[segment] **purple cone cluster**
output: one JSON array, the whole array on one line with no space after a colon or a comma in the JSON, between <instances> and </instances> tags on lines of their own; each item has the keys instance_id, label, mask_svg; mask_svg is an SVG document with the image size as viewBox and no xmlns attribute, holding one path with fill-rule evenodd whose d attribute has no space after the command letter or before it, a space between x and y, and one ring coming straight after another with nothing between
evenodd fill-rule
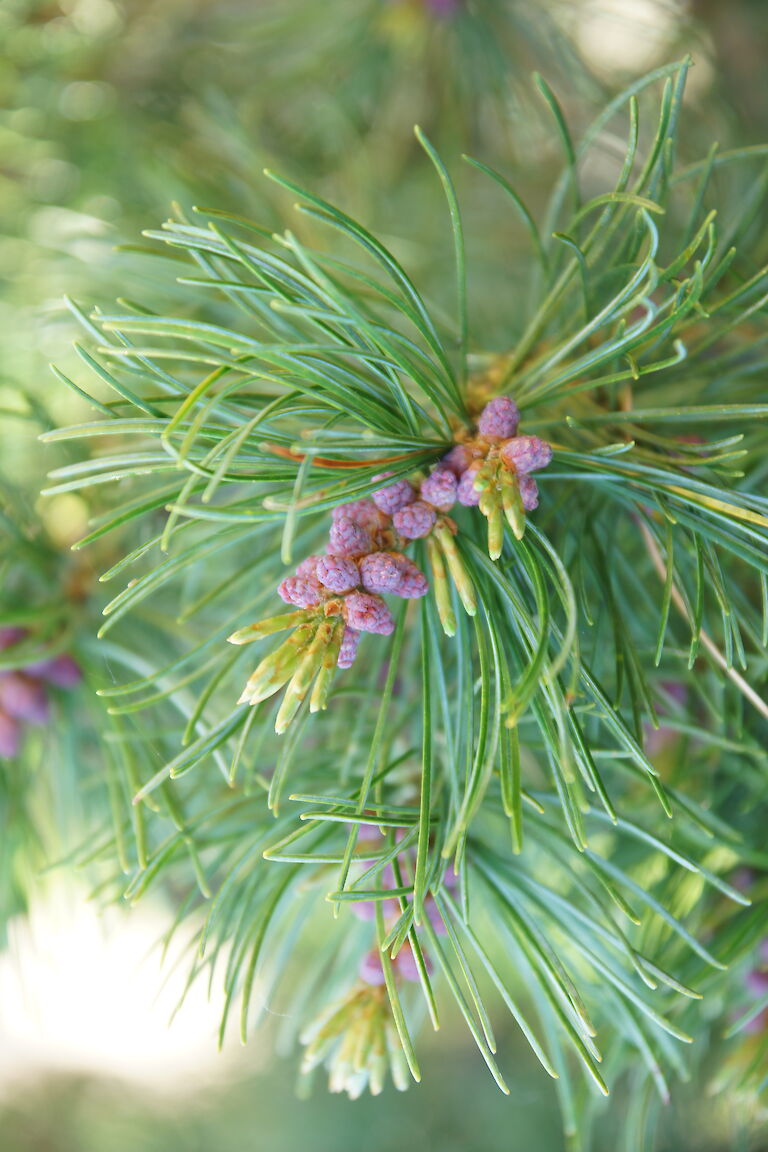
<instances>
[{"instance_id":1,"label":"purple cone cluster","mask_svg":"<svg viewBox=\"0 0 768 1152\"><path fill-rule=\"evenodd\" d=\"M429 537L457 502L471 507L481 502L474 485L478 472L489 460L515 474L524 511L534 510L538 502L537 486L530 473L546 466L552 458L552 448L536 436L517 435L520 416L516 403L504 395L488 402L478 420L476 436L454 446L417 487L404 477L378 488L371 497L340 505L333 512L326 554L307 558L278 587L279 596L287 603L303 610L322 609L326 616L343 616L345 628L337 662L340 668L349 668L354 661L362 632L391 635L395 620L383 594L412 599L424 596L429 588L425 575L402 550L411 541Z\"/></svg>"},{"instance_id":2,"label":"purple cone cluster","mask_svg":"<svg viewBox=\"0 0 768 1152\"><path fill-rule=\"evenodd\" d=\"M64 654L34 662L21 667L0 672L0 758L13 758L20 749L25 725L42 726L48 722L50 715L50 700L48 691L51 686L65 689L73 687L81 681L80 668L70 656ZM11 649L28 635L26 629L14 627L0 628L0 651Z\"/></svg>"},{"instance_id":3,"label":"purple cone cluster","mask_svg":"<svg viewBox=\"0 0 768 1152\"><path fill-rule=\"evenodd\" d=\"M396 547L403 535L395 527L399 513L416 505L415 491L408 481L400 480L377 491L372 499L357 500L334 509L327 554L311 556L299 565L294 576L288 577L279 585L278 592L284 601L302 609L323 608L328 615L343 615L345 628L337 663L340 668L349 668L354 661L362 632L390 635L394 629L394 619L382 593L410 599L424 596L428 589L426 577L414 563Z\"/></svg>"},{"instance_id":4,"label":"purple cone cluster","mask_svg":"<svg viewBox=\"0 0 768 1152\"><path fill-rule=\"evenodd\" d=\"M358 919L368 922L375 921L377 902L381 907L386 926L391 927L402 913L398 899L393 898L382 901L365 900L353 902L351 906L352 912ZM410 942L406 940L392 963L396 975L406 981L416 982L419 978L418 967ZM366 983L373 986L385 983L380 952L374 947L362 959L359 969L359 976ZM364 857L366 851L381 848L382 834L377 826L362 824L358 844L364 856L357 861L366 869L374 862ZM436 933L441 936L446 934L446 928L433 897L429 894L424 901L424 911ZM412 876L415 868L415 847L403 851L398 857L401 875L405 877ZM375 880L375 886L387 889L396 887L396 880L392 863L383 867ZM444 879L445 886L450 889L456 888L457 878L450 872ZM422 948L427 970L431 973L432 967L429 958ZM401 840L403 833L399 832L396 838Z\"/></svg>"},{"instance_id":5,"label":"purple cone cluster","mask_svg":"<svg viewBox=\"0 0 768 1152\"><path fill-rule=\"evenodd\" d=\"M538 486L530 473L543 469L550 463L553 455L551 446L537 436L529 435L518 435L520 412L514 401L507 396L499 396L487 403L479 417L477 424L477 436L455 446L443 459L439 467L449 469L455 477L457 484L456 499L464 506L478 506L481 496L474 486L478 473L486 460L496 458L504 468L516 476L524 511L533 511L538 505Z\"/></svg>"}]
</instances>

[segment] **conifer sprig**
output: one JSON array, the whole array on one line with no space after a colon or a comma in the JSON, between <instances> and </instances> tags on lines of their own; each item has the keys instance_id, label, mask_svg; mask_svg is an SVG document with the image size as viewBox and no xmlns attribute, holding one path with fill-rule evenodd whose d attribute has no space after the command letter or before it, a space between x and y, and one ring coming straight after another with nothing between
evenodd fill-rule
<instances>
[{"instance_id":1,"label":"conifer sprig","mask_svg":"<svg viewBox=\"0 0 768 1152\"><path fill-rule=\"evenodd\" d=\"M150 236L193 263L189 316L160 315L141 304L79 318L97 350L80 353L99 380L99 419L47 438L95 437L118 446L58 471L54 492L119 482L125 502L101 515L85 543L119 529L131 549L103 578L131 577L105 609L110 657L134 670L132 681L106 689L127 759L120 790L135 795L135 896L174 860L212 900L204 938L215 940L213 958L194 962L196 972L223 960L229 1000L241 995L246 1021L254 981L288 952L297 894L326 897L349 946L317 963L311 981L335 986L347 1009L386 1012L374 1027L314 1031L307 1060L330 1059L336 1086L382 1081L381 1034L397 1035L415 1078L411 996L419 988L434 1021L439 985L449 989L494 1076L503 1084L483 989L493 985L550 1071L559 1074L568 1128L579 1110L567 1072L572 1056L603 1092L596 1035L575 984L598 989L606 1020L640 1055L663 1096L669 1068L681 1068L677 1001L697 994L662 963L659 943L670 939L716 970L722 962L686 926L707 888L741 900L721 876L739 857L728 822L710 818L704 781L667 779L651 748L660 691L669 678L696 685L701 707L719 733L736 728L745 708L767 715L757 678L765 675L768 508L753 461L768 408L755 394L755 381L767 367L763 332L768 272L755 262L750 220L718 185L724 164L676 165L687 61L651 75L609 106L576 145L565 132L567 166L539 223L504 175L473 161L499 188L499 214L522 209L532 238L530 289L524 300L499 300L492 315L474 305L458 199L444 164L421 135L447 196L456 266L456 321L416 285L393 253L359 223L317 196L281 180L299 199L302 229L274 237L222 213L209 213L207 227L179 218ZM309 673L344 640L324 619L261 667L256 709L235 705L243 674L225 636L273 645L275 590L293 559L316 556L334 510L405 482L433 485L446 456L465 449L466 507L456 513L457 532L415 532L414 557L435 593L363 641L355 671L322 685L313 710ZM357 995L346 905L373 901L386 998ZM164 738L160 763L148 773L119 718L152 705L170 734L184 721L180 748ZM497 431L496 455L470 456L484 423L510 403L520 411L526 435ZM658 868L695 875L698 895L681 912L656 895ZM596 179L590 163L621 120L628 144L611 185ZM362 881L356 874L361 826L381 827L384 851ZM529 521L523 484L543 443L554 449L540 476L541 506ZM341 579L340 555L358 566L370 549L331 550L332 580ZM419 974L406 989L396 960L407 942ZM290 704L270 705L267 691L290 679ZM728 157L736 188L753 154ZM547 85L542 90L562 132L566 121ZM297 820L285 798L293 793L310 807ZM500 972L497 931L515 971ZM651 829L662 812L675 819L668 835ZM152 827L158 821L174 827L162 841Z\"/></svg>"}]
</instances>

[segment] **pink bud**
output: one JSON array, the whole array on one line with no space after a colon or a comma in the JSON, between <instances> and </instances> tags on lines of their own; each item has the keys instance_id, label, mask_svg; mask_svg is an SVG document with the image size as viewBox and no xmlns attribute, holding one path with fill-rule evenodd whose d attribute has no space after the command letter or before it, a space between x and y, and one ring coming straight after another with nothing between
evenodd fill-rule
<instances>
[{"instance_id":1,"label":"pink bud","mask_svg":"<svg viewBox=\"0 0 768 1152\"><path fill-rule=\"evenodd\" d=\"M373 949L362 959L358 971L361 980L365 983L374 987L383 985L385 981L381 958L377 950Z\"/></svg>"},{"instance_id":2,"label":"pink bud","mask_svg":"<svg viewBox=\"0 0 768 1152\"><path fill-rule=\"evenodd\" d=\"M359 526L373 531L380 527L382 522L381 514L373 501L369 497L337 506L332 513L332 519L335 521L341 518L345 518L351 520Z\"/></svg>"},{"instance_id":3,"label":"pink bud","mask_svg":"<svg viewBox=\"0 0 768 1152\"><path fill-rule=\"evenodd\" d=\"M28 635L27 629L20 627L9 626L5 627L0 627L0 650L4 650L15 645Z\"/></svg>"},{"instance_id":4,"label":"pink bud","mask_svg":"<svg viewBox=\"0 0 768 1152\"><path fill-rule=\"evenodd\" d=\"M316 577L317 573L317 565L320 558L315 555L311 555L301 562L296 569L296 575L300 577Z\"/></svg>"},{"instance_id":5,"label":"pink bud","mask_svg":"<svg viewBox=\"0 0 768 1152\"><path fill-rule=\"evenodd\" d=\"M761 998L768 993L768 971L752 970L746 974L744 979L746 987L751 994L756 998Z\"/></svg>"},{"instance_id":6,"label":"pink bud","mask_svg":"<svg viewBox=\"0 0 768 1152\"><path fill-rule=\"evenodd\" d=\"M447 513L453 506L456 501L457 479L453 472L448 468L439 466L422 482L420 490L420 498L442 511Z\"/></svg>"},{"instance_id":7,"label":"pink bud","mask_svg":"<svg viewBox=\"0 0 768 1152\"><path fill-rule=\"evenodd\" d=\"M337 667L344 669L351 667L355 660L361 637L361 633L355 629L346 625L344 631L342 641L337 660Z\"/></svg>"},{"instance_id":8,"label":"pink bud","mask_svg":"<svg viewBox=\"0 0 768 1152\"><path fill-rule=\"evenodd\" d=\"M348 557L328 555L319 559L317 563L317 578L323 586L335 593L340 594L350 591L360 583L360 574L357 564Z\"/></svg>"},{"instance_id":9,"label":"pink bud","mask_svg":"<svg viewBox=\"0 0 768 1152\"><path fill-rule=\"evenodd\" d=\"M383 835L379 826L375 823L363 822L358 825L358 838L357 842L358 846L364 848L367 846L380 847L381 842Z\"/></svg>"},{"instance_id":10,"label":"pink bud","mask_svg":"<svg viewBox=\"0 0 768 1152\"><path fill-rule=\"evenodd\" d=\"M521 435L506 441L500 449L500 456L505 465L519 473L527 473L544 468L551 462L553 454L551 446L537 436L527 435Z\"/></svg>"},{"instance_id":11,"label":"pink bud","mask_svg":"<svg viewBox=\"0 0 768 1152\"><path fill-rule=\"evenodd\" d=\"M352 592L344 599L344 614L346 623L352 628L358 631L389 635L394 631L395 623L390 611L385 602L378 596L363 592Z\"/></svg>"},{"instance_id":12,"label":"pink bud","mask_svg":"<svg viewBox=\"0 0 768 1152\"><path fill-rule=\"evenodd\" d=\"M80 683L82 679L81 669L71 656L64 654L31 664L26 666L25 672L30 675L38 677L59 688L71 688Z\"/></svg>"},{"instance_id":13,"label":"pink bud","mask_svg":"<svg viewBox=\"0 0 768 1152\"><path fill-rule=\"evenodd\" d=\"M353 556L369 552L373 546L370 530L362 527L352 519L346 516L340 516L332 524L329 535L329 552L334 555L341 556Z\"/></svg>"},{"instance_id":14,"label":"pink bud","mask_svg":"<svg viewBox=\"0 0 768 1152\"><path fill-rule=\"evenodd\" d=\"M424 900L424 910L433 928L438 935L447 935L447 929L434 898L430 895Z\"/></svg>"},{"instance_id":15,"label":"pink bud","mask_svg":"<svg viewBox=\"0 0 768 1152\"><path fill-rule=\"evenodd\" d=\"M464 473L459 481L457 489L457 496L458 502L465 506L478 506L480 499L480 494L474 489L474 482L480 467L479 462L469 467Z\"/></svg>"},{"instance_id":16,"label":"pink bud","mask_svg":"<svg viewBox=\"0 0 768 1152\"><path fill-rule=\"evenodd\" d=\"M322 600L324 596L324 590L317 579L310 577L291 576L285 579L278 585L278 593L285 602L301 608L309 608L317 606Z\"/></svg>"},{"instance_id":17,"label":"pink bud","mask_svg":"<svg viewBox=\"0 0 768 1152\"><path fill-rule=\"evenodd\" d=\"M0 674L0 708L13 718L36 724L45 724L49 718L50 710L45 688L39 683L18 672L5 672Z\"/></svg>"},{"instance_id":18,"label":"pink bud","mask_svg":"<svg viewBox=\"0 0 768 1152\"><path fill-rule=\"evenodd\" d=\"M391 593L402 598L411 599L419 598L427 594L429 586L426 576L421 571L408 557L399 554L400 581L396 588Z\"/></svg>"},{"instance_id":19,"label":"pink bud","mask_svg":"<svg viewBox=\"0 0 768 1152\"><path fill-rule=\"evenodd\" d=\"M398 899L393 898L380 901L371 899L351 902L351 909L356 918L368 922L375 920L377 904L381 907L385 920L391 920L399 916L401 911ZM380 879L370 885L372 887L378 887L386 889L395 887L395 878L393 869L391 864L386 866L381 870Z\"/></svg>"},{"instance_id":20,"label":"pink bud","mask_svg":"<svg viewBox=\"0 0 768 1152\"><path fill-rule=\"evenodd\" d=\"M379 509L388 515L392 515L412 503L415 499L415 493L410 483L405 479L400 479L394 483L373 493L373 499Z\"/></svg>"},{"instance_id":21,"label":"pink bud","mask_svg":"<svg viewBox=\"0 0 768 1152\"><path fill-rule=\"evenodd\" d=\"M394 514L393 519L394 526L399 534L406 539L416 539L426 537L431 531L436 521L436 514L434 509L431 505L419 500L401 509Z\"/></svg>"},{"instance_id":22,"label":"pink bud","mask_svg":"<svg viewBox=\"0 0 768 1152\"><path fill-rule=\"evenodd\" d=\"M0 709L0 758L11 758L17 755L20 747L22 731L20 722Z\"/></svg>"},{"instance_id":23,"label":"pink bud","mask_svg":"<svg viewBox=\"0 0 768 1152\"><path fill-rule=\"evenodd\" d=\"M420 978L416 960L411 947L410 942L406 940L399 952L394 962L395 968L399 976L403 979L410 982L418 982ZM424 958L428 974L432 971L432 965L425 953Z\"/></svg>"},{"instance_id":24,"label":"pink bud","mask_svg":"<svg viewBox=\"0 0 768 1152\"><path fill-rule=\"evenodd\" d=\"M507 439L515 435L520 421L520 411L512 399L506 396L499 396L490 401L485 407L478 421L478 429L481 435L496 439Z\"/></svg>"},{"instance_id":25,"label":"pink bud","mask_svg":"<svg viewBox=\"0 0 768 1152\"><path fill-rule=\"evenodd\" d=\"M463 444L457 444L441 459L440 466L447 468L454 473L458 480L467 469L473 463L474 455L470 448Z\"/></svg>"},{"instance_id":26,"label":"pink bud","mask_svg":"<svg viewBox=\"0 0 768 1152\"><path fill-rule=\"evenodd\" d=\"M362 558L360 565L361 581L364 588L368 591L374 593L385 593L395 591L401 580L400 566L396 554L385 552L374 552Z\"/></svg>"},{"instance_id":27,"label":"pink bud","mask_svg":"<svg viewBox=\"0 0 768 1152\"><path fill-rule=\"evenodd\" d=\"M522 503L524 510L530 512L537 508L539 500L538 487L536 481L530 476L526 474L519 474L518 481Z\"/></svg>"},{"instance_id":28,"label":"pink bud","mask_svg":"<svg viewBox=\"0 0 768 1152\"><path fill-rule=\"evenodd\" d=\"M358 901L350 902L350 906L352 914L357 919L364 922L373 922L376 917L376 902L372 900Z\"/></svg>"}]
</instances>

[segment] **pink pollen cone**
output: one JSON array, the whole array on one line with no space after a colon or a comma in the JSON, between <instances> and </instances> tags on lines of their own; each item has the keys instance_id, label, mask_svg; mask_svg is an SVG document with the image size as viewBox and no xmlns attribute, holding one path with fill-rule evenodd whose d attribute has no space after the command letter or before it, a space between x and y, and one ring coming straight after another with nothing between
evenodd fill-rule
<instances>
[{"instance_id":1,"label":"pink pollen cone","mask_svg":"<svg viewBox=\"0 0 768 1152\"><path fill-rule=\"evenodd\" d=\"M511 398L504 396L499 396L490 401L483 410L478 421L478 430L482 436L497 439L507 439L512 437L516 434L520 419L520 413L517 406Z\"/></svg>"},{"instance_id":2,"label":"pink pollen cone","mask_svg":"<svg viewBox=\"0 0 768 1152\"><path fill-rule=\"evenodd\" d=\"M360 572L356 563L347 557L328 555L319 559L317 563L317 578L324 587L337 594L348 592L357 587L360 582Z\"/></svg>"},{"instance_id":3,"label":"pink pollen cone","mask_svg":"<svg viewBox=\"0 0 768 1152\"><path fill-rule=\"evenodd\" d=\"M444 512L448 512L453 506L456 501L457 479L453 472L448 468L439 466L422 482L420 490L420 498Z\"/></svg>"},{"instance_id":4,"label":"pink pollen cone","mask_svg":"<svg viewBox=\"0 0 768 1152\"><path fill-rule=\"evenodd\" d=\"M79 666L72 657L66 654L61 655L37 662L26 666L25 672L30 675L38 677L59 688L73 688L82 681L82 673Z\"/></svg>"},{"instance_id":5,"label":"pink pollen cone","mask_svg":"<svg viewBox=\"0 0 768 1152\"><path fill-rule=\"evenodd\" d=\"M19 721L0 709L0 758L11 758L17 756L21 743L22 728Z\"/></svg>"},{"instance_id":6,"label":"pink pollen cone","mask_svg":"<svg viewBox=\"0 0 768 1152\"><path fill-rule=\"evenodd\" d=\"M373 499L377 507L387 515L392 515L412 503L415 499L415 491L409 482L403 478L394 483L373 493Z\"/></svg>"},{"instance_id":7,"label":"pink pollen cone","mask_svg":"<svg viewBox=\"0 0 768 1152\"><path fill-rule=\"evenodd\" d=\"M504 464L519 473L527 473L544 468L551 462L553 454L551 446L538 437L530 435L521 435L508 440L503 444L500 450L500 455Z\"/></svg>"},{"instance_id":8,"label":"pink pollen cone","mask_svg":"<svg viewBox=\"0 0 768 1152\"><path fill-rule=\"evenodd\" d=\"M358 631L389 635L394 631L395 624L391 613L385 602L379 596L360 592L353 592L344 599L344 613L346 623L352 628Z\"/></svg>"},{"instance_id":9,"label":"pink pollen cone","mask_svg":"<svg viewBox=\"0 0 768 1152\"><path fill-rule=\"evenodd\" d=\"M343 516L336 519L332 524L329 535L329 553L336 556L353 556L370 552L373 546L371 534L367 528L362 527L354 520L347 516Z\"/></svg>"},{"instance_id":10,"label":"pink pollen cone","mask_svg":"<svg viewBox=\"0 0 768 1152\"><path fill-rule=\"evenodd\" d=\"M45 724L51 712L44 686L20 672L11 671L0 674L0 708L11 717L34 724Z\"/></svg>"},{"instance_id":11,"label":"pink pollen cone","mask_svg":"<svg viewBox=\"0 0 768 1152\"><path fill-rule=\"evenodd\" d=\"M346 669L352 666L356 657L362 633L346 625L344 631L342 641L337 660L337 666L342 669Z\"/></svg>"},{"instance_id":12,"label":"pink pollen cone","mask_svg":"<svg viewBox=\"0 0 768 1152\"><path fill-rule=\"evenodd\" d=\"M401 509L394 514L393 521L395 528L400 535L407 539L416 539L426 537L431 531L436 521L436 514L434 509L431 505L419 500Z\"/></svg>"},{"instance_id":13,"label":"pink pollen cone","mask_svg":"<svg viewBox=\"0 0 768 1152\"><path fill-rule=\"evenodd\" d=\"M324 591L321 585L315 578L308 578L296 576L285 578L278 586L278 594L286 603L305 609L317 606L323 598Z\"/></svg>"}]
</instances>

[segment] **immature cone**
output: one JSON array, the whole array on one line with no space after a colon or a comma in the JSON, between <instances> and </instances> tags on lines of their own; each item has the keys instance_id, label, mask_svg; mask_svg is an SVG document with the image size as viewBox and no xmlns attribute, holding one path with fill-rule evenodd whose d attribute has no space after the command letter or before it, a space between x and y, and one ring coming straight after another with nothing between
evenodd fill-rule
<instances>
[{"instance_id":1,"label":"immature cone","mask_svg":"<svg viewBox=\"0 0 768 1152\"><path fill-rule=\"evenodd\" d=\"M546 467L552 460L553 452L550 445L538 437L531 435L521 435L509 440L503 444L500 450L500 455L504 464L519 473L529 473Z\"/></svg>"},{"instance_id":2,"label":"immature cone","mask_svg":"<svg viewBox=\"0 0 768 1152\"><path fill-rule=\"evenodd\" d=\"M473 452L469 446L464 444L456 444L441 460L439 466L451 470L458 481L464 473L474 461L475 457Z\"/></svg>"},{"instance_id":3,"label":"immature cone","mask_svg":"<svg viewBox=\"0 0 768 1152\"><path fill-rule=\"evenodd\" d=\"M306 578L316 578L317 574L317 565L322 557L315 555L311 555L304 560L300 562L296 569L296 576Z\"/></svg>"},{"instance_id":4,"label":"immature cone","mask_svg":"<svg viewBox=\"0 0 768 1152\"><path fill-rule=\"evenodd\" d=\"M469 467L462 475L458 483L457 490L457 498L458 502L467 507L477 506L480 501L480 496L479 492L475 487L475 482L481 467L481 462L474 462Z\"/></svg>"},{"instance_id":5,"label":"immature cone","mask_svg":"<svg viewBox=\"0 0 768 1152\"><path fill-rule=\"evenodd\" d=\"M432 472L422 483L420 487L420 498L441 511L448 512L453 507L457 497L457 479L454 473L450 468L438 466Z\"/></svg>"},{"instance_id":6,"label":"immature cone","mask_svg":"<svg viewBox=\"0 0 768 1152\"><path fill-rule=\"evenodd\" d=\"M525 529L525 514L538 506L538 488L530 473L545 467L552 461L552 447L537 436L517 434L521 414L511 397L499 396L487 403L478 420L478 435L454 447L442 461L442 468L451 470L457 477L456 500L467 507L477 506L488 522L488 552L491 559L499 559L503 551L505 518L517 540L522 539Z\"/></svg>"},{"instance_id":7,"label":"immature cone","mask_svg":"<svg viewBox=\"0 0 768 1152\"><path fill-rule=\"evenodd\" d=\"M278 585L278 593L285 602L305 609L314 607L320 604L324 595L323 587L314 576L302 576L296 575L285 579Z\"/></svg>"},{"instance_id":8,"label":"immature cone","mask_svg":"<svg viewBox=\"0 0 768 1152\"><path fill-rule=\"evenodd\" d=\"M25 666L25 672L29 675L43 679L48 683L60 688L69 688L77 686L82 680L82 672L79 666L73 658L66 654L62 654L55 657L33 663Z\"/></svg>"},{"instance_id":9,"label":"immature cone","mask_svg":"<svg viewBox=\"0 0 768 1152\"><path fill-rule=\"evenodd\" d=\"M326 588L335 593L340 594L350 591L358 586L360 582L360 571L357 564L347 557L342 556L328 555L318 559L316 568L318 581Z\"/></svg>"},{"instance_id":10,"label":"immature cone","mask_svg":"<svg viewBox=\"0 0 768 1152\"><path fill-rule=\"evenodd\" d=\"M420 980L419 968L410 941L406 940L398 952L393 962L396 974L406 981L416 983ZM428 957L424 955L426 970L431 973L432 965Z\"/></svg>"},{"instance_id":11,"label":"immature cone","mask_svg":"<svg viewBox=\"0 0 768 1152\"><path fill-rule=\"evenodd\" d=\"M539 500L537 482L529 475L523 474L518 476L518 485L524 510L528 512L537 509Z\"/></svg>"},{"instance_id":12,"label":"immature cone","mask_svg":"<svg viewBox=\"0 0 768 1152\"><path fill-rule=\"evenodd\" d=\"M340 505L333 509L332 518L334 522L343 518L351 520L360 526L373 532L382 525L382 516L373 500L365 498Z\"/></svg>"},{"instance_id":13,"label":"immature cone","mask_svg":"<svg viewBox=\"0 0 768 1152\"><path fill-rule=\"evenodd\" d=\"M345 625L337 662L339 668L344 669L351 667L356 657L357 651L363 634L348 625Z\"/></svg>"},{"instance_id":14,"label":"immature cone","mask_svg":"<svg viewBox=\"0 0 768 1152\"><path fill-rule=\"evenodd\" d=\"M481 435L489 438L506 439L515 436L520 420L520 413L518 407L510 397L500 396L490 401L485 407L478 421L478 430Z\"/></svg>"},{"instance_id":15,"label":"immature cone","mask_svg":"<svg viewBox=\"0 0 768 1152\"><path fill-rule=\"evenodd\" d=\"M43 685L20 672L12 671L0 674L0 709L14 719L37 725L45 724L50 716L50 705Z\"/></svg>"},{"instance_id":16,"label":"immature cone","mask_svg":"<svg viewBox=\"0 0 768 1152\"><path fill-rule=\"evenodd\" d=\"M373 500L380 511L388 515L393 515L413 502L416 498L414 489L407 480L402 479L373 493Z\"/></svg>"},{"instance_id":17,"label":"immature cone","mask_svg":"<svg viewBox=\"0 0 768 1152\"><path fill-rule=\"evenodd\" d=\"M381 956L377 949L371 949L361 960L358 970L359 978L367 985L373 987L379 986L385 984L385 978L382 963Z\"/></svg>"},{"instance_id":18,"label":"immature cone","mask_svg":"<svg viewBox=\"0 0 768 1152\"><path fill-rule=\"evenodd\" d=\"M400 596L401 598L412 599L423 597L427 593L429 586L425 575L408 557L400 555L399 561L400 579L398 586L393 590L393 594Z\"/></svg>"},{"instance_id":19,"label":"immature cone","mask_svg":"<svg viewBox=\"0 0 768 1152\"><path fill-rule=\"evenodd\" d=\"M416 539L423 538L429 535L436 521L436 513L434 508L426 502L419 500L397 511L393 516L393 524L399 535L406 539Z\"/></svg>"},{"instance_id":20,"label":"immature cone","mask_svg":"<svg viewBox=\"0 0 768 1152\"><path fill-rule=\"evenodd\" d=\"M361 582L364 588L370 593L394 593L401 582L401 571L396 555L386 552L373 552L362 558L360 565Z\"/></svg>"},{"instance_id":21,"label":"immature cone","mask_svg":"<svg viewBox=\"0 0 768 1152\"><path fill-rule=\"evenodd\" d=\"M449 576L468 615L476 614L475 589L453 537L457 526L446 516L457 500L467 506L478 506L488 522L488 550L492 560L501 557L505 517L518 539L524 534L525 512L537 507L538 491L528 472L546 466L553 454L548 444L534 436L516 436L521 414L511 397L499 396L487 403L478 420L477 435L455 445L416 487L403 477L381 487L371 497L349 502L333 509L327 554L309 556L277 588L282 599L300 610L240 629L229 640L240 645L290 627L295 629L285 642L263 659L247 683L240 702L257 703L288 684L275 726L280 733L287 727L314 681L309 710L325 708L334 669L351 667L363 632L391 635L395 620L381 594L411 599L425 596L429 587L427 578L407 555L395 550L399 541L425 539L438 614L447 635L456 631ZM65 667L49 666L51 676L69 675Z\"/></svg>"},{"instance_id":22,"label":"immature cone","mask_svg":"<svg viewBox=\"0 0 768 1152\"><path fill-rule=\"evenodd\" d=\"M332 524L329 535L329 550L331 554L344 557L354 556L369 552L373 545L372 535L368 528L363 527L354 519L348 515L337 517Z\"/></svg>"},{"instance_id":23,"label":"immature cone","mask_svg":"<svg viewBox=\"0 0 768 1152\"><path fill-rule=\"evenodd\" d=\"M379 596L367 593L353 592L344 599L344 616L347 624L352 628L358 631L389 635L394 631L395 624L391 612L386 604Z\"/></svg>"}]
</instances>

